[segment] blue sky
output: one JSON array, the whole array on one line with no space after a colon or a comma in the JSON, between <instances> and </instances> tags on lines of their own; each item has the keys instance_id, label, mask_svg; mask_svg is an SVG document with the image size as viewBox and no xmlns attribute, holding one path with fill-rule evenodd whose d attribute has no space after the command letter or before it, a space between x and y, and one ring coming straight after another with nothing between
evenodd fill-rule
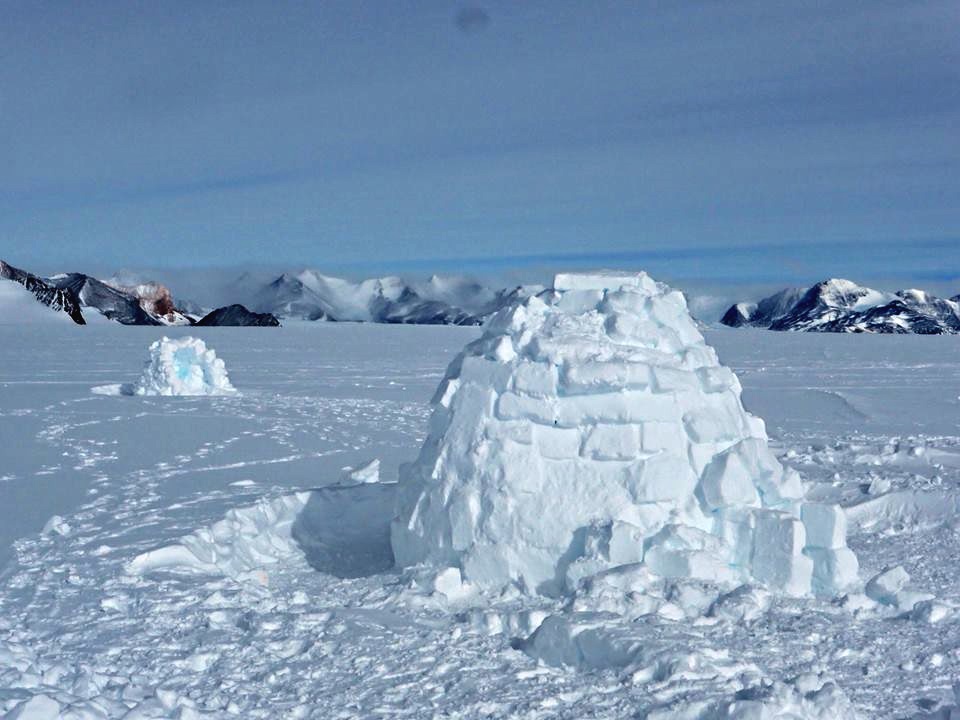
<instances>
[{"instance_id":1,"label":"blue sky","mask_svg":"<svg viewBox=\"0 0 960 720\"><path fill-rule=\"evenodd\" d=\"M666 279L749 284L799 284L832 275L917 285L960 279L960 3L950 1L644 2L362 2L88 2L5 2L0 32L0 253L1 258L42 271L107 268L312 267L350 274L517 271L532 268L610 265L647 268Z\"/></svg>"}]
</instances>

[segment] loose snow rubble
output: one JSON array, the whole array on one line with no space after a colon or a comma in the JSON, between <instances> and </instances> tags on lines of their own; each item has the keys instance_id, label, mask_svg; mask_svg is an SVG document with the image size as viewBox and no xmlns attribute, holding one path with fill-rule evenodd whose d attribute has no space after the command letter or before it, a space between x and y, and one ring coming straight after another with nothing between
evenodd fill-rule
<instances>
[{"instance_id":1,"label":"loose snow rubble","mask_svg":"<svg viewBox=\"0 0 960 720\"><path fill-rule=\"evenodd\" d=\"M428 437L418 458L402 475L398 512L392 535L395 555L402 566L458 567L466 582L494 591L512 585L526 592L557 596L582 590L584 580L608 571L640 564L660 578L689 578L733 586L750 581L789 595L836 594L857 580L857 557L845 546L846 520L839 506L804 502L800 477L782 466L768 449L764 423L743 410L737 377L720 363L689 315L682 295L642 275L557 275L552 293L530 298L493 318L482 335L452 363L438 391Z\"/></svg>"}]
</instances>

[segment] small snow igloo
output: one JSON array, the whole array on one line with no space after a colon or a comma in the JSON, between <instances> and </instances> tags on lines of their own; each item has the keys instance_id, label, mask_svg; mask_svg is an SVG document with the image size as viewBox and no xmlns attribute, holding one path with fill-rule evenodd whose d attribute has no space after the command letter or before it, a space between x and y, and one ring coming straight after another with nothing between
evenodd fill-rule
<instances>
[{"instance_id":1,"label":"small snow igloo","mask_svg":"<svg viewBox=\"0 0 960 720\"><path fill-rule=\"evenodd\" d=\"M391 543L399 566L457 567L464 580L492 592L514 584L524 592L557 595L576 590L579 580L618 566L641 564L658 577L696 578L721 584L755 582L790 595L836 592L856 580L857 559L845 545L845 516L839 506L805 503L798 473L782 466L768 448L764 422L743 410L737 376L719 363L690 316L683 296L643 274L557 274L553 288L499 312L451 364L435 396L429 434L416 461L402 469Z\"/></svg>"},{"instance_id":2,"label":"small snow igloo","mask_svg":"<svg viewBox=\"0 0 960 720\"><path fill-rule=\"evenodd\" d=\"M203 340L192 337L170 338L164 337L150 345L150 355L139 380L132 388L132 394L152 396L185 396L232 395L238 393L230 382L223 360L218 358L214 350L208 349Z\"/></svg>"}]
</instances>

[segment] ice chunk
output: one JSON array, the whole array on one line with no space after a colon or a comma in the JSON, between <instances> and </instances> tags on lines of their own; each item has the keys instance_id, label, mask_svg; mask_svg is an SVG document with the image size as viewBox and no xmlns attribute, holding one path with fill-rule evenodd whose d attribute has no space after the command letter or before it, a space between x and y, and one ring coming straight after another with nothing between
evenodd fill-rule
<instances>
[{"instance_id":1,"label":"ice chunk","mask_svg":"<svg viewBox=\"0 0 960 720\"><path fill-rule=\"evenodd\" d=\"M72 529L69 523L62 517L58 515L53 515L44 525L41 532L45 535L56 534L62 536L70 535Z\"/></svg>"},{"instance_id":2,"label":"ice chunk","mask_svg":"<svg viewBox=\"0 0 960 720\"><path fill-rule=\"evenodd\" d=\"M919 622L923 622L931 624L936 624L952 616L956 611L949 606L931 599L919 601L914 605L911 614L911 619Z\"/></svg>"},{"instance_id":3,"label":"ice chunk","mask_svg":"<svg viewBox=\"0 0 960 720\"><path fill-rule=\"evenodd\" d=\"M463 583L459 568L450 567L443 570L436 574L433 580L433 590L443 595L449 600L454 600L462 598L470 594L470 588Z\"/></svg>"},{"instance_id":4,"label":"ice chunk","mask_svg":"<svg viewBox=\"0 0 960 720\"><path fill-rule=\"evenodd\" d=\"M887 605L897 605L897 596L905 587L909 581L909 574L900 565L891 568L887 568L873 577L866 583L865 590L867 596L879 603Z\"/></svg>"},{"instance_id":5,"label":"ice chunk","mask_svg":"<svg viewBox=\"0 0 960 720\"><path fill-rule=\"evenodd\" d=\"M212 349L208 349L204 341L193 337L170 338L164 337L150 345L150 355L140 379L132 388L136 395L179 396L231 395L237 392L230 382L223 362Z\"/></svg>"},{"instance_id":6,"label":"ice chunk","mask_svg":"<svg viewBox=\"0 0 960 720\"><path fill-rule=\"evenodd\" d=\"M722 594L713 602L708 610L708 615L739 624L743 623L748 624L757 620L770 608L772 600L771 593L761 588L748 585L741 585L732 591Z\"/></svg>"},{"instance_id":7,"label":"ice chunk","mask_svg":"<svg viewBox=\"0 0 960 720\"><path fill-rule=\"evenodd\" d=\"M380 463L379 459L375 458L364 464L356 467L348 467L344 468L340 483L346 485L355 484L367 484L380 482Z\"/></svg>"}]
</instances>

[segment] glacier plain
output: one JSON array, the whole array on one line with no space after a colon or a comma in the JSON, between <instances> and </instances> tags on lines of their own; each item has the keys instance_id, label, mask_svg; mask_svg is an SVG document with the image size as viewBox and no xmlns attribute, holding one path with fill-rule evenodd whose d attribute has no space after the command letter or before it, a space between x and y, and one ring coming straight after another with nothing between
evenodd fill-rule
<instances>
[{"instance_id":1,"label":"glacier plain","mask_svg":"<svg viewBox=\"0 0 960 720\"><path fill-rule=\"evenodd\" d=\"M388 568L381 534L385 502L379 484L345 493L342 479L367 476L370 461L379 460L380 479L395 479L399 464L413 459L427 431L428 401L451 358L479 332L472 328L292 323L281 329L194 329L225 363L238 396L186 398L111 396L91 393L93 387L136 381L153 340L190 331L57 324L0 326L0 715L28 717L641 717L660 708L717 701L766 682L825 674L865 718L948 717L960 671L960 573L955 569L960 550L960 340L955 337L813 335L744 330L708 330L705 338L741 379L745 407L765 420L774 450L809 483L808 497L841 502L850 522L849 544L860 558L862 582L888 567L903 566L915 590L936 596L936 608L926 615L877 610L862 600L773 599L748 619L699 623L656 616L606 630L640 647L682 649L689 665L649 670L640 653L616 666L556 667L517 640L558 607L529 602L486 614L420 593Z\"/></svg>"}]
</instances>

